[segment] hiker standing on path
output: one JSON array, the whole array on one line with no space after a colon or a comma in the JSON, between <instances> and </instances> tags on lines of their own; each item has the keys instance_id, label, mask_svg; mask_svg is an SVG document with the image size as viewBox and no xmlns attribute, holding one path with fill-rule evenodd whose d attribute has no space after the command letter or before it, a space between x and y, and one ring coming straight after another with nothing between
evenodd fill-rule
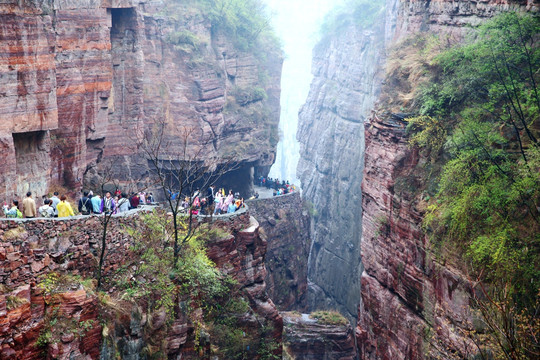
<instances>
[{"instance_id":1,"label":"hiker standing on path","mask_svg":"<svg viewBox=\"0 0 540 360\"><path fill-rule=\"evenodd\" d=\"M72 208L69 202L66 201L67 197L63 194L60 199L60 201L58 205L57 204L58 216L59 218L63 217L74 216L74 213Z\"/></svg>"},{"instance_id":2,"label":"hiker standing on path","mask_svg":"<svg viewBox=\"0 0 540 360\"><path fill-rule=\"evenodd\" d=\"M92 208L92 212L97 215L100 214L101 214L101 203L102 201L99 195L94 195L91 199Z\"/></svg>"},{"instance_id":3,"label":"hiker standing on path","mask_svg":"<svg viewBox=\"0 0 540 360\"><path fill-rule=\"evenodd\" d=\"M92 207L91 206L91 199L87 196L89 195L88 191L84 191L83 193L83 197L79 200L78 205L78 211L83 215L90 215Z\"/></svg>"},{"instance_id":4,"label":"hiker standing on path","mask_svg":"<svg viewBox=\"0 0 540 360\"><path fill-rule=\"evenodd\" d=\"M50 206L54 209L54 217L58 217L58 213L57 206L59 204L60 200L58 196L59 194L58 192L54 192L53 196L50 198L51 202Z\"/></svg>"},{"instance_id":5,"label":"hiker standing on path","mask_svg":"<svg viewBox=\"0 0 540 360\"><path fill-rule=\"evenodd\" d=\"M53 202L49 199L45 199L44 201L44 205L39 208L38 211L41 217L50 218L54 217L54 209L49 205Z\"/></svg>"},{"instance_id":6,"label":"hiker standing on path","mask_svg":"<svg viewBox=\"0 0 540 360\"><path fill-rule=\"evenodd\" d=\"M31 192L27 192L26 197L23 201L23 214L25 218L35 218L37 214L36 206L35 201L31 198L32 194Z\"/></svg>"},{"instance_id":7,"label":"hiker standing on path","mask_svg":"<svg viewBox=\"0 0 540 360\"><path fill-rule=\"evenodd\" d=\"M214 213L214 207L215 206L214 201L214 186L212 185L208 188L207 192L206 203L208 207L208 211L207 212L209 215Z\"/></svg>"},{"instance_id":8,"label":"hiker standing on path","mask_svg":"<svg viewBox=\"0 0 540 360\"><path fill-rule=\"evenodd\" d=\"M22 214L18 208L19 204L17 200L12 200L11 207L12 208L8 209L8 206L5 202L3 206L3 211L7 218L17 218L19 217L22 218Z\"/></svg>"},{"instance_id":9,"label":"hiker standing on path","mask_svg":"<svg viewBox=\"0 0 540 360\"><path fill-rule=\"evenodd\" d=\"M128 195L124 193L122 193L117 205L118 205L117 210L118 213L123 213L129 211L130 207L130 200L128 199Z\"/></svg>"},{"instance_id":10,"label":"hiker standing on path","mask_svg":"<svg viewBox=\"0 0 540 360\"><path fill-rule=\"evenodd\" d=\"M114 201L114 199L112 199L111 194L110 192L106 192L106 194L102 201L101 205L101 209L100 209L102 213L109 214L115 211L116 205Z\"/></svg>"}]
</instances>

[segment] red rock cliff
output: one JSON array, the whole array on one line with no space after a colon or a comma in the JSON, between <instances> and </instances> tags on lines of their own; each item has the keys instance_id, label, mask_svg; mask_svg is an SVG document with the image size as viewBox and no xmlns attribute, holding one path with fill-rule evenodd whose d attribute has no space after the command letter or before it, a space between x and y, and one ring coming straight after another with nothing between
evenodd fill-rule
<instances>
[{"instance_id":1,"label":"red rock cliff","mask_svg":"<svg viewBox=\"0 0 540 360\"><path fill-rule=\"evenodd\" d=\"M426 253L427 241L420 230L425 208L418 190L426 187L425 160L409 145L405 131L405 123L399 114L401 105L396 99L396 84L414 87L405 73L401 78L387 78L376 110L366 127L365 169L362 190L363 199L362 240L362 260L365 270L362 276L361 303L357 331L358 345L362 359L383 359L466 358L475 352L475 347L462 335L472 318L469 295L470 285L465 276L449 264L440 264ZM394 42L425 30L440 34L448 34L453 41L459 41L465 33L466 25L474 25L502 11L538 11L539 1L400 1Z\"/></svg>"},{"instance_id":2,"label":"red rock cliff","mask_svg":"<svg viewBox=\"0 0 540 360\"><path fill-rule=\"evenodd\" d=\"M5 160L0 163L0 188L9 196L30 190L39 195L44 194L52 181L80 188L85 178L88 182L106 164L115 162L119 180L143 176L134 144L139 135L158 121L166 124L167 140L173 140L169 153L174 155L178 150L174 142L186 127L193 129L190 151L195 151L210 139L215 139L210 146L204 145L203 157L219 154L235 154L243 167L270 166L274 161L279 110L281 55L279 50L267 48L266 54L237 50L233 39L211 31L211 24L196 7L173 1L158 2L133 0L65 1L9 1L0 3L0 154ZM240 103L233 96L235 90L251 90L262 86L267 96ZM190 37L192 45L182 44L178 34Z\"/></svg>"},{"instance_id":3,"label":"red rock cliff","mask_svg":"<svg viewBox=\"0 0 540 360\"><path fill-rule=\"evenodd\" d=\"M153 321L152 330L160 339L165 336L166 348L169 355L184 358L199 358L198 353L193 351L193 324L180 315L165 334L159 332L166 320L157 318L150 320L143 314L142 318L129 314L131 309L124 309L125 315L118 317L111 330L102 328L99 300L96 294L78 282L62 284L54 297L48 296L47 290L37 285L44 281L44 276L54 271L60 274L79 275L84 279L93 277L97 261L96 256L99 246L101 225L95 216L68 220L0 221L0 318L0 359L43 359L46 352L50 358L65 359L114 359L119 352L125 358L138 358L149 334L143 334L141 329L144 321ZM280 344L283 325L282 319L273 303L266 294L264 258L267 244L259 235L259 223L247 213L221 219L215 224L231 234L211 240L207 245L208 255L220 269L238 281L258 319L248 318L246 323L258 328L261 320L274 330L268 335ZM127 248L133 239L124 231L126 226L133 228L137 226L138 219L137 215L129 217L115 217L110 223L107 246L108 253L103 274L110 274L126 261ZM51 324L51 307L59 306L53 315L61 320L63 334L54 334L60 340L43 344L44 329ZM92 325L81 336L77 335L85 323Z\"/></svg>"}]
</instances>

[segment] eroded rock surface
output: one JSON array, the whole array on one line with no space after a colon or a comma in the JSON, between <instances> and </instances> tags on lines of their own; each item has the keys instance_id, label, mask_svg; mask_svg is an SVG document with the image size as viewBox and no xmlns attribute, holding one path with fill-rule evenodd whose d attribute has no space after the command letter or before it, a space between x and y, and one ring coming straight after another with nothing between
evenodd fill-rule
<instances>
[{"instance_id":1,"label":"eroded rock surface","mask_svg":"<svg viewBox=\"0 0 540 360\"><path fill-rule=\"evenodd\" d=\"M260 224L263 235L268 244L265 260L266 268L268 272L265 281L267 285L267 292L280 311L306 311L307 301L307 264L310 242L310 216L304 204L299 192L267 199L261 199L248 201L250 211Z\"/></svg>"},{"instance_id":2,"label":"eroded rock surface","mask_svg":"<svg viewBox=\"0 0 540 360\"><path fill-rule=\"evenodd\" d=\"M303 196L313 210L312 235L313 243L311 247L308 274L308 303L310 310L322 309L337 309L351 318L356 318L360 291L360 277L362 270L360 255L361 221L361 190L364 142L364 121L369 115L379 92L381 81L379 64L384 55L384 20L371 29L350 26L339 37L329 36L315 48L312 69L314 76L307 102L300 112L298 136L301 157L298 167L298 175L302 183Z\"/></svg>"},{"instance_id":3,"label":"eroded rock surface","mask_svg":"<svg viewBox=\"0 0 540 360\"><path fill-rule=\"evenodd\" d=\"M449 259L442 265L426 252L430 245L420 229L427 205L422 197L422 190L426 188L426 159L419 154L417 149L409 146L402 110L406 105L396 100L397 85L415 87L409 81L406 73L401 73L402 78L387 78L374 114L366 125L366 141L364 179L362 187L363 202L362 237L362 258L365 269L362 275L362 299L356 333L361 359L386 359L465 358L476 352L476 348L465 335L467 331L474 331L474 318L469 297L472 284L459 269L459 259ZM538 11L538 1L400 1L394 43L424 31L437 34L450 41L458 41L463 38L468 25L476 25L502 11Z\"/></svg>"},{"instance_id":4,"label":"eroded rock surface","mask_svg":"<svg viewBox=\"0 0 540 360\"><path fill-rule=\"evenodd\" d=\"M61 274L80 275L82 279L93 278L97 261L96 257L101 228L96 216L70 220L0 221L0 282L3 286L0 290L0 358L22 360L43 358L45 352L56 359L115 359L118 350L125 358L142 359L142 351L147 345L144 340L152 337L152 333L143 333L142 328L148 321L152 321L150 328L158 337L157 342L166 341L168 356L181 356L185 358L199 358L199 351L194 349L194 326L181 312L166 333L162 332L168 315L157 313L151 318L135 307L122 310L113 327L102 328L98 306L100 300L95 293L86 289L80 281L69 284L55 292L55 297L47 295L47 284L43 288L44 277L54 271ZM282 319L273 303L266 293L264 257L266 252L266 241L259 236L259 224L248 212L218 220L214 224L233 234L212 239L207 245L209 257L226 273L232 276L244 290L251 307L259 320L252 315L244 320L256 328L262 318L270 330L269 336L276 344L281 345ZM109 226L107 247L108 252L104 268L104 277L118 269L126 260L127 249L133 242L124 227L137 227L137 215L113 218ZM65 336L60 334L60 341L47 343L43 337L55 317L60 319ZM81 331L87 325L87 331Z\"/></svg>"},{"instance_id":5,"label":"eroded rock surface","mask_svg":"<svg viewBox=\"0 0 540 360\"><path fill-rule=\"evenodd\" d=\"M280 50L264 48L265 54L237 50L233 38L211 31L211 23L193 5L170 1L159 2L136 0L114 1L19 1L10 0L0 3L0 84L0 154L5 160L0 163L0 189L9 197L31 190L39 196L45 194L51 183L58 182L74 189L95 182L98 174L113 165L117 181L144 180L146 168L137 145L144 133L156 124L165 124L166 157L177 157L181 150L182 138L189 137L189 154L208 159L220 154L234 156L242 168L260 167L265 169L273 163L277 141L276 131L279 118L280 77L282 60ZM235 91L253 91L258 88L267 95L246 102L235 99ZM182 35L194 39L195 45L179 42ZM240 176L249 178L250 171L243 171Z\"/></svg>"},{"instance_id":6,"label":"eroded rock surface","mask_svg":"<svg viewBox=\"0 0 540 360\"><path fill-rule=\"evenodd\" d=\"M325 324L311 317L307 314L302 314L295 312L286 312L282 314L285 328L284 343L284 350L286 354L296 360L352 360L357 358L354 336L351 324L339 325Z\"/></svg>"},{"instance_id":7,"label":"eroded rock surface","mask_svg":"<svg viewBox=\"0 0 540 360\"><path fill-rule=\"evenodd\" d=\"M312 228L313 246L310 252L308 302L311 310L318 308L336 308L347 314L355 313L354 307L359 305L356 333L361 359L409 359L466 357L468 353L474 353L473 347L462 335L472 321L468 293L471 285L455 265L437 263L426 254L426 241L420 229L425 207L418 193L425 186L424 159L408 145L402 111L408 104L399 103L400 95L395 85L400 84L410 89L417 85L404 75L402 79L385 79L385 55L398 41L428 31L450 42L461 41L470 25L476 25L503 11L523 11L538 12L540 4L537 0L509 1L430 1L390 0L386 2L385 24L375 22L373 33L350 28L338 36L319 44L314 53L313 72L315 76L307 102L301 112L298 137L301 144L301 159L298 170L306 198L312 203L315 213ZM363 167L365 122L365 170ZM401 59L407 62L407 53Z\"/></svg>"}]
</instances>

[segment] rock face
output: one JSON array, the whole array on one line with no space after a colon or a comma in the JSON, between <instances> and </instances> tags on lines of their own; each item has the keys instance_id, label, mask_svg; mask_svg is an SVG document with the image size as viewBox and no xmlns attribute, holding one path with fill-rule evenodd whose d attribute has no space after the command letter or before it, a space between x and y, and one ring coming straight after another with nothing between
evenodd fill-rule
<instances>
[{"instance_id":1,"label":"rock face","mask_svg":"<svg viewBox=\"0 0 540 360\"><path fill-rule=\"evenodd\" d=\"M132 0L66 1L8 1L0 3L0 83L0 154L5 160L0 165L0 189L9 197L30 190L39 195L44 194L52 183L58 182L72 188L78 188L95 180L97 174L112 166L119 181L143 178L145 166L135 145L144 133L156 124L164 124L167 155L177 156L185 133L189 132L189 153L208 159L218 154L234 155L242 168L267 167L273 163L277 139L273 135L279 119L279 106L281 62L279 49L263 55L236 50L233 39L211 31L211 24L195 7L171 1L160 2ZM233 95L236 89L251 90L262 86L267 96L239 104ZM193 39L194 45L182 43L182 36ZM239 176L250 176L250 171L242 171ZM261 85L260 78L269 79Z\"/></svg>"},{"instance_id":2,"label":"rock face","mask_svg":"<svg viewBox=\"0 0 540 360\"><path fill-rule=\"evenodd\" d=\"M314 51L313 70L314 78L307 102L300 111L298 137L301 147L301 158L297 170L302 184L304 199L312 205L314 214L312 225L312 244L309 258L308 279L309 283L308 302L310 310L322 309L336 309L352 318L356 318L360 291L360 277L362 270L360 255L361 221L361 192L364 140L364 121L369 115L379 92L381 81L379 63L384 56L384 21L378 21L374 28L368 30L353 26L348 27L340 36L330 36L317 46Z\"/></svg>"},{"instance_id":3,"label":"rock face","mask_svg":"<svg viewBox=\"0 0 540 360\"><path fill-rule=\"evenodd\" d=\"M407 74L402 74L403 79L386 79L375 113L366 125L366 140L364 181L362 187L363 201L362 238L362 259L365 270L362 276L362 299L356 333L361 359L415 359L434 358L457 359L469 357L476 353L476 348L464 335L474 321L469 297L471 285L465 276L449 261L444 264L438 263L426 251L429 245L421 230L425 207L420 193L426 186L425 159L420 156L417 150L409 146L405 129L406 125L399 113L405 104L395 103L396 83L407 83ZM439 34L455 41L462 39L466 30L465 25L474 25L502 11L512 10L527 11L538 11L538 2L526 1L486 1L480 2L458 1L401 1L399 9L395 42L424 30Z\"/></svg>"},{"instance_id":4,"label":"rock face","mask_svg":"<svg viewBox=\"0 0 540 360\"><path fill-rule=\"evenodd\" d=\"M454 265L436 263L425 251L427 243L421 232L421 224L425 208L416 191L425 186L424 159L406 143L405 125L399 113L406 104L398 104L394 80L411 87L415 86L403 73L403 79L385 79L385 55L396 42L424 31L441 35L450 41L460 41L469 25L476 25L500 12L512 10L538 12L540 3L536 1L430 1L388 0L386 4L385 23L375 22L373 30L366 31L350 28L318 45L314 52L313 72L315 76L307 102L301 113L298 137L301 144L301 159L298 170L306 199L313 203L315 214L312 225L313 246L310 252L308 303L311 311L317 308L337 309L350 315L358 312L357 340L361 359L384 359L463 358L474 352L472 345L462 337L462 332L473 319L469 307L470 284ZM365 169L363 163L365 122Z\"/></svg>"},{"instance_id":5,"label":"rock face","mask_svg":"<svg viewBox=\"0 0 540 360\"><path fill-rule=\"evenodd\" d=\"M345 325L330 325L322 323L306 314L301 314L294 312L286 312L282 314L285 328L284 345L284 351L287 355L296 360L350 360L357 359L356 347L352 328L349 324Z\"/></svg>"},{"instance_id":6,"label":"rock face","mask_svg":"<svg viewBox=\"0 0 540 360\"><path fill-rule=\"evenodd\" d=\"M82 281L60 284L52 296L48 295L48 284L43 287L44 277L54 271L60 274L79 275L83 278L92 278L97 261L95 251L98 247L101 226L96 217L83 217L70 220L0 221L0 346L0 359L42 359L45 350L51 358L64 359L115 359L115 348L127 358L138 359L145 344L141 324L149 319L137 311L126 310L112 329L103 329L99 319L101 301L93 291L87 290ZM212 240L207 245L209 257L225 272L232 276L244 290L255 314L274 330L268 335L280 345L283 326L282 319L266 292L264 259L267 242L259 236L259 224L248 212L217 220L215 224L234 234ZM197 359L199 353L193 350L193 325L181 315L175 320L167 334L160 333L160 328L166 320L163 314L163 319L155 318L152 329L160 336L165 336L169 355ZM125 260L126 250L132 240L125 230L126 226L133 228L137 226L137 217L133 216L113 218L109 226L108 252L104 270L105 275L118 269ZM54 336L62 335L59 342L52 342L43 348L49 329ZM63 319L53 323L54 318ZM86 326L88 331L81 331Z\"/></svg>"},{"instance_id":7,"label":"rock face","mask_svg":"<svg viewBox=\"0 0 540 360\"><path fill-rule=\"evenodd\" d=\"M465 356L475 348L460 333L467 325L467 321L472 319L469 296L470 285L465 276L448 264L444 266L434 261L425 251L428 245L421 231L421 224L424 210L415 190L423 186L423 160L408 145L405 133L405 123L391 115L378 116L366 129L366 158L365 181L363 185L364 205L362 251L362 257L365 270L362 276L362 305L359 310L359 320L357 330L358 342L363 359L405 358L410 359L430 358L442 353L444 358L450 358Z\"/></svg>"},{"instance_id":8,"label":"rock face","mask_svg":"<svg viewBox=\"0 0 540 360\"><path fill-rule=\"evenodd\" d=\"M280 311L306 311L307 303L307 262L310 244L310 217L303 203L300 193L293 193L287 195L275 197L270 199L260 199L248 201L250 213L257 219L260 224L263 235L268 244L265 260L265 265L268 272L265 280L268 294Z\"/></svg>"}]
</instances>

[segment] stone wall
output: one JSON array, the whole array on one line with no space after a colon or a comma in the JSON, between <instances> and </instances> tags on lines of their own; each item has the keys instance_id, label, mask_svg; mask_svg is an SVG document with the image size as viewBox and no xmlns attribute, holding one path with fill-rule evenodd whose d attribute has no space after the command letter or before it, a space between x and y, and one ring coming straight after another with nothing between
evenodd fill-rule
<instances>
[{"instance_id":1,"label":"stone wall","mask_svg":"<svg viewBox=\"0 0 540 360\"><path fill-rule=\"evenodd\" d=\"M36 220L0 220L0 282L3 286L0 292L0 358L5 359L41 359L44 349L36 345L46 321L44 293L38 285L43 280L42 276L54 271L91 279L95 273L102 227L99 219L93 216L61 220L40 219ZM247 212L230 217L221 217L213 223L234 235L216 238L207 244L209 257L225 272L237 280L247 295L252 309L274 327L272 338L281 343L282 320L273 303L266 294L264 257L266 250L266 241L259 236L259 224ZM97 295L78 284L72 284L58 295L59 312L65 318L79 322L93 320L95 325L81 338L65 335L59 343L49 344L46 350L54 359L81 359L114 358L114 352L110 354L111 344L102 343L102 329L99 320ZM104 276L117 269L123 263L126 251L132 242L124 227L137 228L138 215L114 216L109 225L106 262L104 268ZM143 344L140 329L129 315L130 309L126 309L128 314L127 318L120 318L117 327L123 331L110 335L117 343L113 348L123 349L122 357L138 359ZM190 345L194 341L190 337L193 332L192 324L180 317L174 323L167 335L168 351L171 356L183 354L188 358L197 358L197 354Z\"/></svg>"},{"instance_id":2,"label":"stone wall","mask_svg":"<svg viewBox=\"0 0 540 360\"><path fill-rule=\"evenodd\" d=\"M266 199L260 199L247 201L250 211L259 222L261 227L261 232L268 244L265 260L265 264L268 271L265 281L267 285L267 292L280 311L289 311L294 310L306 312L307 308L307 263L311 241L310 236L310 215L301 198L301 194L298 192Z\"/></svg>"}]
</instances>

